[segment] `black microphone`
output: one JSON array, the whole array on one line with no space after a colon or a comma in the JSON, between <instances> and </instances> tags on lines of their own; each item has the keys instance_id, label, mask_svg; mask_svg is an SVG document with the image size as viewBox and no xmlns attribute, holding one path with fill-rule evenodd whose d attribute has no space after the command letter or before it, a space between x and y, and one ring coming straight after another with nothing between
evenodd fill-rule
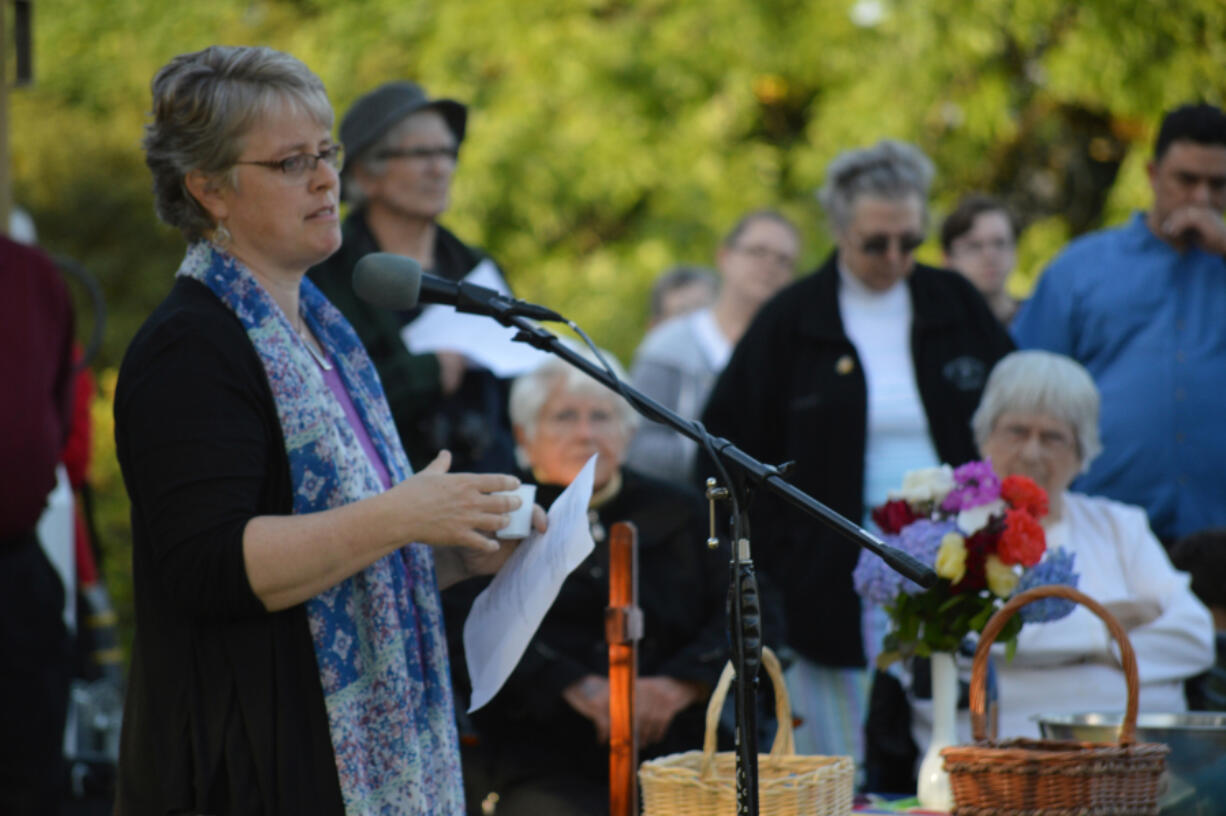
<instances>
[{"instance_id":1,"label":"black microphone","mask_svg":"<svg viewBox=\"0 0 1226 816\"><path fill-rule=\"evenodd\" d=\"M355 293L368 303L382 308L409 310L423 303L436 303L454 306L457 311L494 317L519 316L542 321L566 322L564 318L548 308L509 297L491 289L462 281L454 282L424 273L418 262L411 258L393 253L377 252L362 257L354 267L353 284Z\"/></svg>"}]
</instances>

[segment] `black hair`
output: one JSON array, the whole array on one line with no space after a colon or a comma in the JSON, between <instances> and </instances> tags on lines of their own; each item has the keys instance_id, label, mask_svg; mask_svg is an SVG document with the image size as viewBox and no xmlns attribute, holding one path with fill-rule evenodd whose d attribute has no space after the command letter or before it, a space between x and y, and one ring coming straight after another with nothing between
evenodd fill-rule
<instances>
[{"instance_id":1,"label":"black hair","mask_svg":"<svg viewBox=\"0 0 1226 816\"><path fill-rule=\"evenodd\" d=\"M1202 145L1226 147L1226 114L1218 107L1208 104L1185 104L1167 113L1163 120L1155 143L1154 154L1154 161L1160 160L1172 144L1179 141L1187 141Z\"/></svg>"}]
</instances>

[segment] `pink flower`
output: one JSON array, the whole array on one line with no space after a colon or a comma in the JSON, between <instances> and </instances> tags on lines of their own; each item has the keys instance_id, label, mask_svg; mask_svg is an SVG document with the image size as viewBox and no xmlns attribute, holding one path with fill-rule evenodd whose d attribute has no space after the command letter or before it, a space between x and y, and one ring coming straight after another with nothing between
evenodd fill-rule
<instances>
[{"instance_id":1,"label":"pink flower","mask_svg":"<svg viewBox=\"0 0 1226 816\"><path fill-rule=\"evenodd\" d=\"M955 487L945 498L941 505L941 509L950 512L957 512L989 503L1000 498L1001 484L987 461L972 461L961 466L954 471Z\"/></svg>"}]
</instances>

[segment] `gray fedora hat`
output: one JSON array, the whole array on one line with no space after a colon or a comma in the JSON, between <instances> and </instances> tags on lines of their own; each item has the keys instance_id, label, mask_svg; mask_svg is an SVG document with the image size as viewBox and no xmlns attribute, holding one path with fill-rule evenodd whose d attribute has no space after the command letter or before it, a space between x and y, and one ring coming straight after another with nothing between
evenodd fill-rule
<instances>
[{"instance_id":1,"label":"gray fedora hat","mask_svg":"<svg viewBox=\"0 0 1226 816\"><path fill-rule=\"evenodd\" d=\"M373 145L392 127L411 114L427 109L435 110L443 117L459 143L464 140L467 114L465 105L450 99L430 99L421 85L408 81L396 81L386 83L357 99L347 111L341 122L339 134L348 162L358 158Z\"/></svg>"}]
</instances>

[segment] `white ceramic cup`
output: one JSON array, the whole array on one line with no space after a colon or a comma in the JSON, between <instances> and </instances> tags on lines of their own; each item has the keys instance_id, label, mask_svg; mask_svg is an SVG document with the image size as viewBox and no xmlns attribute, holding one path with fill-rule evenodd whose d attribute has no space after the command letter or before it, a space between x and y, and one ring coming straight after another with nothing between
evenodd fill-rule
<instances>
[{"instance_id":1,"label":"white ceramic cup","mask_svg":"<svg viewBox=\"0 0 1226 816\"><path fill-rule=\"evenodd\" d=\"M510 512L510 522L495 533L498 538L517 539L526 538L530 534L536 486L531 484L524 484L515 490L502 492L504 495L516 495L522 500L519 508Z\"/></svg>"}]
</instances>

